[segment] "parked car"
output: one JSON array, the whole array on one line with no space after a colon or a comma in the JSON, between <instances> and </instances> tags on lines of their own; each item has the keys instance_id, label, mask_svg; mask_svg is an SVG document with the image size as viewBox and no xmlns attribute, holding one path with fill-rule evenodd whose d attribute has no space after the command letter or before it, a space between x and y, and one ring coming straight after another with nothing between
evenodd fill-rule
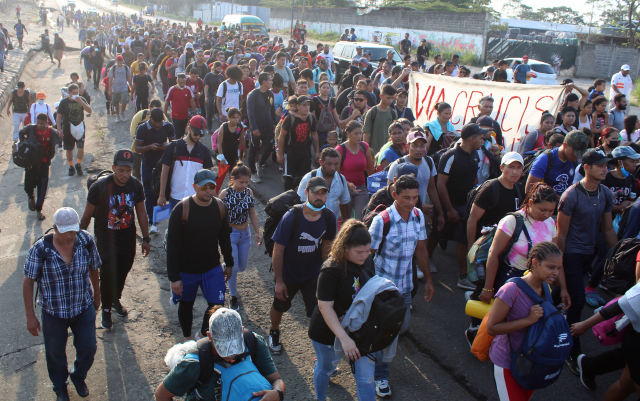
<instances>
[{"instance_id":1,"label":"parked car","mask_svg":"<svg viewBox=\"0 0 640 401\"><path fill-rule=\"evenodd\" d=\"M527 82L527 84L543 85L557 85L557 77L552 66L547 63L536 60L529 59L528 64L531 68L531 70L535 75L530 78ZM509 68L506 69L508 82L513 82L513 69L517 62L522 63L522 58L507 58L506 61L509 62ZM484 66L481 73L485 73L490 66Z\"/></svg>"},{"instance_id":2,"label":"parked car","mask_svg":"<svg viewBox=\"0 0 640 401\"><path fill-rule=\"evenodd\" d=\"M155 10L153 5L149 5L145 7L144 13L145 15L149 15L154 16L155 14Z\"/></svg>"},{"instance_id":3,"label":"parked car","mask_svg":"<svg viewBox=\"0 0 640 401\"><path fill-rule=\"evenodd\" d=\"M394 54L394 61L399 65L403 64L402 58L400 56L393 47L375 43L361 42L356 42L340 41L335 44L332 52L336 65L336 77L335 82L338 83L340 82L344 73L348 70L352 60L357 53L356 46L361 46L363 49L363 54L369 52L371 55L370 59L374 69L378 67L378 60L382 57L386 57L388 50L393 50Z\"/></svg>"}]
</instances>

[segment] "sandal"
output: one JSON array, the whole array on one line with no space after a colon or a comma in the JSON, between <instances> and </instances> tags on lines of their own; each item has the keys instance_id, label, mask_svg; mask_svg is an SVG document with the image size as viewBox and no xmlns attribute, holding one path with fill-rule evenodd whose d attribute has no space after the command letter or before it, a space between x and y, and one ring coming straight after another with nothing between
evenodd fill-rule
<instances>
[{"instance_id":1,"label":"sandal","mask_svg":"<svg viewBox=\"0 0 640 401\"><path fill-rule=\"evenodd\" d=\"M29 210L34 211L36 210L36 202L35 198L29 198L28 202L28 206Z\"/></svg>"},{"instance_id":2,"label":"sandal","mask_svg":"<svg viewBox=\"0 0 640 401\"><path fill-rule=\"evenodd\" d=\"M46 218L46 216L40 212L39 212L37 217L38 219L38 221L44 221Z\"/></svg>"}]
</instances>

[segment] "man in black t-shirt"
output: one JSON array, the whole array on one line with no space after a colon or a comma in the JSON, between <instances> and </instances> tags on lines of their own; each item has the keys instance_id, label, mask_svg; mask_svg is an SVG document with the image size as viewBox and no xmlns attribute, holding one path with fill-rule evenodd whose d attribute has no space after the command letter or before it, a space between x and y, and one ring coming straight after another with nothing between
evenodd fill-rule
<instances>
[{"instance_id":1,"label":"man in black t-shirt","mask_svg":"<svg viewBox=\"0 0 640 401\"><path fill-rule=\"evenodd\" d=\"M206 120L208 128L212 126L214 115L217 111L215 103L219 85L226 79L222 73L222 62L216 60L213 64L212 71L206 74L204 80L204 92L206 108Z\"/></svg>"},{"instance_id":2,"label":"man in black t-shirt","mask_svg":"<svg viewBox=\"0 0 640 401\"><path fill-rule=\"evenodd\" d=\"M155 95L154 86L152 77L146 73L147 67L145 63L140 63L138 67L139 74L133 76L132 82L133 84L131 91L131 101L135 99L136 109L136 113L141 110L149 108L149 97ZM151 89L149 89L149 84L151 84Z\"/></svg>"},{"instance_id":3,"label":"man in black t-shirt","mask_svg":"<svg viewBox=\"0 0 640 401\"><path fill-rule=\"evenodd\" d=\"M66 156L69 167L68 175L72 176L76 174L83 175L81 164L84 153L85 130L84 121L84 111L90 114L93 111L83 98L79 96L79 87L75 83L68 86L69 96L61 101L58 106L56 119L58 132L62 132L63 136L63 148L66 152ZM77 162L74 170L73 161L73 150L77 145Z\"/></svg>"},{"instance_id":4,"label":"man in black t-shirt","mask_svg":"<svg viewBox=\"0 0 640 401\"><path fill-rule=\"evenodd\" d=\"M143 187L137 179L131 176L134 160L134 155L132 151L126 149L116 152L112 167L113 173L96 181L89 189L86 207L81 222L81 229L86 230L94 216L94 232L96 243L102 262L100 273L100 290L102 306L101 326L106 329L112 329L111 308L120 316L125 316L129 313L120 301L127 276L132 267L136 252L136 228L134 218L136 214L142 233L142 253L145 258L150 250L149 228L147 216L145 212Z\"/></svg>"},{"instance_id":5,"label":"man in black t-shirt","mask_svg":"<svg viewBox=\"0 0 640 401\"><path fill-rule=\"evenodd\" d=\"M281 130L278 140L278 163L284 165L284 190L294 189L305 174L311 171L311 163L312 159L310 149L311 144L313 144L317 161L320 157L318 138L316 126L316 118L310 112L310 98L304 95L297 98L298 109L297 113L301 118L294 117L290 114L287 115L282 123Z\"/></svg>"}]
</instances>

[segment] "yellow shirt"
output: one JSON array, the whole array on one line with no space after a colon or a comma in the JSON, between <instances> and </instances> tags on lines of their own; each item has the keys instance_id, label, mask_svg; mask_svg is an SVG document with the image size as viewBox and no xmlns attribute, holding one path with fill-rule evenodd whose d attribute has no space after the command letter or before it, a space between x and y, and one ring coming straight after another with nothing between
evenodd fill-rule
<instances>
[{"instance_id":1,"label":"yellow shirt","mask_svg":"<svg viewBox=\"0 0 640 401\"><path fill-rule=\"evenodd\" d=\"M150 115L149 110L141 110L135 114L131 122L130 129L130 135L132 136L133 140L131 151L135 152L135 137L137 129L140 123L148 121L150 119ZM164 120L169 123L169 121L166 115L164 115ZM144 119L142 118L144 114Z\"/></svg>"},{"instance_id":2,"label":"yellow shirt","mask_svg":"<svg viewBox=\"0 0 640 401\"><path fill-rule=\"evenodd\" d=\"M139 63L137 60L132 63L130 69L131 67L131 72L132 76L135 75L139 74L138 67ZM147 66L148 68L148 65Z\"/></svg>"}]
</instances>

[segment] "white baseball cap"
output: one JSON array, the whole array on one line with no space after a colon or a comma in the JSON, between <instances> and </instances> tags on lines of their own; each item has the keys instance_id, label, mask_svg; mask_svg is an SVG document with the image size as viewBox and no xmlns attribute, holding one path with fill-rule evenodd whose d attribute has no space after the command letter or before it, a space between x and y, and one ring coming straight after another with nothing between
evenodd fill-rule
<instances>
[{"instance_id":1,"label":"white baseball cap","mask_svg":"<svg viewBox=\"0 0 640 401\"><path fill-rule=\"evenodd\" d=\"M185 49L192 49L194 48L192 43L188 43L185 45Z\"/></svg>"},{"instance_id":2,"label":"white baseball cap","mask_svg":"<svg viewBox=\"0 0 640 401\"><path fill-rule=\"evenodd\" d=\"M64 207L57 210L54 215L53 220L54 225L60 233L65 233L70 231L74 231L76 232L80 231L79 221L79 217L77 213L74 209L68 207Z\"/></svg>"},{"instance_id":3,"label":"white baseball cap","mask_svg":"<svg viewBox=\"0 0 640 401\"><path fill-rule=\"evenodd\" d=\"M630 66L627 64L623 65L622 64L621 70L628 71L630 71Z\"/></svg>"},{"instance_id":4,"label":"white baseball cap","mask_svg":"<svg viewBox=\"0 0 640 401\"><path fill-rule=\"evenodd\" d=\"M218 354L222 357L228 357L241 354L245 351L242 322L241 317L236 311L226 308L220 308L209 318L209 333Z\"/></svg>"},{"instance_id":5,"label":"white baseball cap","mask_svg":"<svg viewBox=\"0 0 640 401\"><path fill-rule=\"evenodd\" d=\"M503 156L501 160L501 165L508 165L515 161L519 162L520 164L524 166L524 161L522 157L519 153L515 152L509 152L504 155Z\"/></svg>"}]
</instances>

